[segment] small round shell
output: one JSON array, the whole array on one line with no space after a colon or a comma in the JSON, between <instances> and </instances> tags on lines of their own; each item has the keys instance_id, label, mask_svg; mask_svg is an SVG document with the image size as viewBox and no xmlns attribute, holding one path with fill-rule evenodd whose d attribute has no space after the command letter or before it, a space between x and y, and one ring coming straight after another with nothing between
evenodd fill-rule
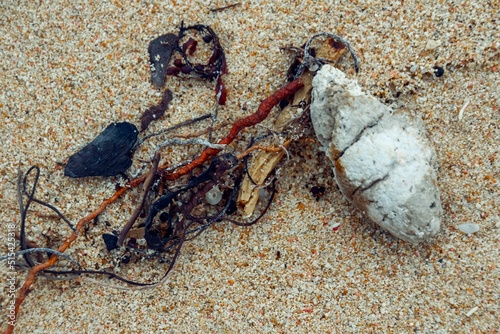
<instances>
[{"instance_id":1,"label":"small round shell","mask_svg":"<svg viewBox=\"0 0 500 334\"><path fill-rule=\"evenodd\" d=\"M217 185L210 190L206 193L206 200L209 204L213 205L217 205L222 199L223 192L222 194L222 192Z\"/></svg>"}]
</instances>

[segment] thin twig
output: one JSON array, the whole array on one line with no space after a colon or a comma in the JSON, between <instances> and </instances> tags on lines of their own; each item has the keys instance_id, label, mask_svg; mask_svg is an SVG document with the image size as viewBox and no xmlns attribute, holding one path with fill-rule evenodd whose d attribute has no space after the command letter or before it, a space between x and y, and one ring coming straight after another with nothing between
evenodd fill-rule
<instances>
[{"instance_id":1,"label":"thin twig","mask_svg":"<svg viewBox=\"0 0 500 334\"><path fill-rule=\"evenodd\" d=\"M210 9L211 12L215 12L222 11L226 9L227 9L238 6L239 5L241 4L239 3L233 3L235 4L226 5L228 6L221 7Z\"/></svg>"},{"instance_id":2,"label":"thin twig","mask_svg":"<svg viewBox=\"0 0 500 334\"><path fill-rule=\"evenodd\" d=\"M238 159L241 160L252 152L256 150L260 150L275 153L282 151L287 151L286 148L291 142L291 140L290 139L284 142L284 144L279 146L280 147L268 147L260 145L255 145L249 148L242 153L238 155Z\"/></svg>"},{"instance_id":3,"label":"thin twig","mask_svg":"<svg viewBox=\"0 0 500 334\"><path fill-rule=\"evenodd\" d=\"M164 147L174 145L181 145L198 144L206 146L210 148L221 150L223 150L226 146L227 145L209 143L211 142L208 141L203 139L197 138L190 139L186 140L182 140L177 138L173 138L166 141L157 145L156 150L157 151L158 151Z\"/></svg>"},{"instance_id":4,"label":"thin twig","mask_svg":"<svg viewBox=\"0 0 500 334\"><path fill-rule=\"evenodd\" d=\"M133 151L134 151L147 140L151 138L151 137L158 136L163 134L180 128L186 126L190 125L195 123L212 117L212 114L205 114L205 115L179 123L173 126L155 133L153 133L144 137L137 143L133 149Z\"/></svg>"},{"instance_id":5,"label":"thin twig","mask_svg":"<svg viewBox=\"0 0 500 334\"><path fill-rule=\"evenodd\" d=\"M76 230L72 223L55 207L50 204L40 200L36 198L32 198L31 200L36 203L46 207L50 209L55 212L57 216L61 219L75 232L76 232Z\"/></svg>"},{"instance_id":6,"label":"thin twig","mask_svg":"<svg viewBox=\"0 0 500 334\"><path fill-rule=\"evenodd\" d=\"M226 121L216 126L210 127L206 129L196 132L185 134L175 134L175 137L180 138L186 139L196 137L198 137L208 133L218 130L231 124L231 123Z\"/></svg>"},{"instance_id":7,"label":"thin twig","mask_svg":"<svg viewBox=\"0 0 500 334\"><path fill-rule=\"evenodd\" d=\"M130 230L143 209L146 199L150 189L154 182L157 176L158 165L161 158L161 154L157 151L154 156L152 160L152 166L150 172L145 181L143 188L143 195L140 203L137 207L132 215L129 220L123 228L118 238L118 245L121 247L127 235Z\"/></svg>"}]
</instances>

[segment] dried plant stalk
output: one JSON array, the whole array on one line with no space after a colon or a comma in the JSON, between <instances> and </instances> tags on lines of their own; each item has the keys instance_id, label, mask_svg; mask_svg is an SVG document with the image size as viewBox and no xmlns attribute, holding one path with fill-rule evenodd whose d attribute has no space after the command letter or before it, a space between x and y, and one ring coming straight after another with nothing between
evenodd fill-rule
<instances>
[{"instance_id":1,"label":"dried plant stalk","mask_svg":"<svg viewBox=\"0 0 500 334\"><path fill-rule=\"evenodd\" d=\"M246 174L241 186L238 198L238 205L240 210L244 217L247 217L252 215L257 204L258 203L260 186L263 185L270 172L274 169L277 164L285 154L285 150L283 149L277 152L260 151L252 162L252 166L249 170L252 180ZM289 141L282 146L285 148L289 145Z\"/></svg>"},{"instance_id":2,"label":"dried plant stalk","mask_svg":"<svg viewBox=\"0 0 500 334\"><path fill-rule=\"evenodd\" d=\"M266 179L280 161L285 153L285 149L279 152L261 151L252 159L248 169L248 175L245 176L240 189L237 202L239 211L243 216L247 217L252 215L259 200L259 190L264 184ZM300 77L304 85L302 88L295 93L290 104L282 110L275 120L273 130L277 132L283 132L292 126L303 114L308 109L311 102L311 97L313 73L306 69ZM327 38L318 49L316 54L332 63L337 63L347 51L346 47L330 38ZM290 138L293 132L286 141L286 148L291 141Z\"/></svg>"}]
</instances>

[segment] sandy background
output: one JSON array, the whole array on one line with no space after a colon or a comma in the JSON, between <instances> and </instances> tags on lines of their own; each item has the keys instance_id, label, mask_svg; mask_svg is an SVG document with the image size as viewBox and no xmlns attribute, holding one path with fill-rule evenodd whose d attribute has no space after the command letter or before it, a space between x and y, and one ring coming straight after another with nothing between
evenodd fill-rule
<instances>
[{"instance_id":1,"label":"sandy background","mask_svg":"<svg viewBox=\"0 0 500 334\"><path fill-rule=\"evenodd\" d=\"M278 50L280 46L303 44L310 35L324 30L346 37L361 59L360 84L386 103L407 107L423 118L440 162L439 181L445 216L439 236L417 247L399 241L378 228L343 198L333 182L330 167L317 144L300 142L291 147L292 159L279 176L279 194L268 215L254 227L242 228L223 222L188 244L165 285L152 290L134 292L117 290L88 283L56 282L40 278L22 306L17 333L150 332L335 332L498 333L500 326L500 195L499 28L499 4L495 1L418 2L378 1L341 2L325 1L249 1L217 13L209 10L229 4L223 1L138 1L125 5L121 2L11 1L0 2L0 103L2 148L0 152L2 253L6 252L6 222L19 222L15 186L18 165L24 170L35 163L43 170L37 196L57 206L75 223L113 193L118 178L66 179L57 165L101 132L111 121L129 121L139 125L139 115L162 95L149 84L148 42L156 36L176 31L181 22L209 24L219 36L226 53L229 72L225 79L228 90L228 104L219 110L219 120L232 119L254 112L259 102L283 84L291 56ZM105 250L100 235L123 225L140 193L132 191L100 217L101 223L89 231L89 241L80 236L67 252L89 268L108 268L112 258ZM202 81L168 78L167 86L175 93L168 115L152 128L160 129L213 110L213 85ZM44 209L30 215L28 235L39 243L57 245L70 231L57 220L44 217ZM134 263L119 269L121 274L138 277L150 270L151 264ZM200 148L180 148L169 157L173 163L194 155ZM455 227L469 222L479 224L480 231L472 235L464 235ZM0 323L5 326L5 308L9 300L2 286ZM317 201L310 193L311 186L326 186L327 192ZM434 77L432 68L439 65L446 70L441 78ZM24 273L17 273L17 287L24 282ZM3 265L0 282L7 282ZM468 103L460 120L458 112Z\"/></svg>"}]
</instances>

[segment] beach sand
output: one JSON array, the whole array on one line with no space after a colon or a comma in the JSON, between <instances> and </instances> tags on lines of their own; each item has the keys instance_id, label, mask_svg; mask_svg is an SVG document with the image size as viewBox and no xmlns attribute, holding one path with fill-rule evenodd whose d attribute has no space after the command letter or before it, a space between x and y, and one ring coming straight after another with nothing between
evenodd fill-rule
<instances>
[{"instance_id":1,"label":"beach sand","mask_svg":"<svg viewBox=\"0 0 500 334\"><path fill-rule=\"evenodd\" d=\"M19 166L24 173L33 164L41 168L37 197L58 207L74 224L112 194L122 177L73 179L65 177L59 164L85 145L112 122L129 121L139 126L141 113L160 99L162 93L151 86L147 46L154 37L170 32L176 33L182 21L187 25L202 23L214 28L225 50L229 72L224 78L228 91L227 104L218 109L218 122L237 119L253 112L262 100L284 84L292 55L279 49L287 45L300 46L312 35L325 30L348 39L360 58L361 70L355 77L363 88L389 105L404 107L422 118L437 153L440 167L438 175L444 214L441 231L435 238L415 246L398 240L371 222L342 196L334 182L331 166L316 141L296 141L290 149L290 158L278 176L278 193L267 215L253 227L239 227L223 221L185 245L181 256L164 285L145 291L116 290L83 280L51 281L39 276L21 307L15 333L146 333L159 332L408 333L498 333L500 326L500 110L499 3L494 1L424 2L348 1L250 1L219 11L210 10L231 4L223 1L178 1L150 2L2 1L0 5L0 100L2 148L0 152L1 253L7 253L8 223L20 224L16 187ZM132 189L99 217L99 223L88 231L88 240L81 234L65 253L91 269L111 269L113 256L106 251L101 235L122 227L134 209L141 192ZM166 86L174 93L168 113L147 131L156 131L214 110L214 82L168 77ZM56 247L72 232L60 220L45 216L50 212L34 204L27 223L27 237L40 244ZM154 261L138 261L115 268L123 276L147 280L151 272L161 273L163 266L153 267ZM2 264L0 277L1 327L6 329L10 271ZM201 146L175 146L163 156L173 164L195 156ZM236 153L244 149L250 134L264 133L278 112L277 108L262 125L241 135L235 146ZM457 226L466 223L478 224L479 232L467 236ZM325 186L325 194L318 199L310 192L312 186ZM16 289L24 283L26 271L14 273ZM138 174L146 164L135 161L130 174ZM445 69L441 77L434 76L435 65ZM203 128L205 123L189 128L185 132ZM213 134L223 138L226 128Z\"/></svg>"}]
</instances>

